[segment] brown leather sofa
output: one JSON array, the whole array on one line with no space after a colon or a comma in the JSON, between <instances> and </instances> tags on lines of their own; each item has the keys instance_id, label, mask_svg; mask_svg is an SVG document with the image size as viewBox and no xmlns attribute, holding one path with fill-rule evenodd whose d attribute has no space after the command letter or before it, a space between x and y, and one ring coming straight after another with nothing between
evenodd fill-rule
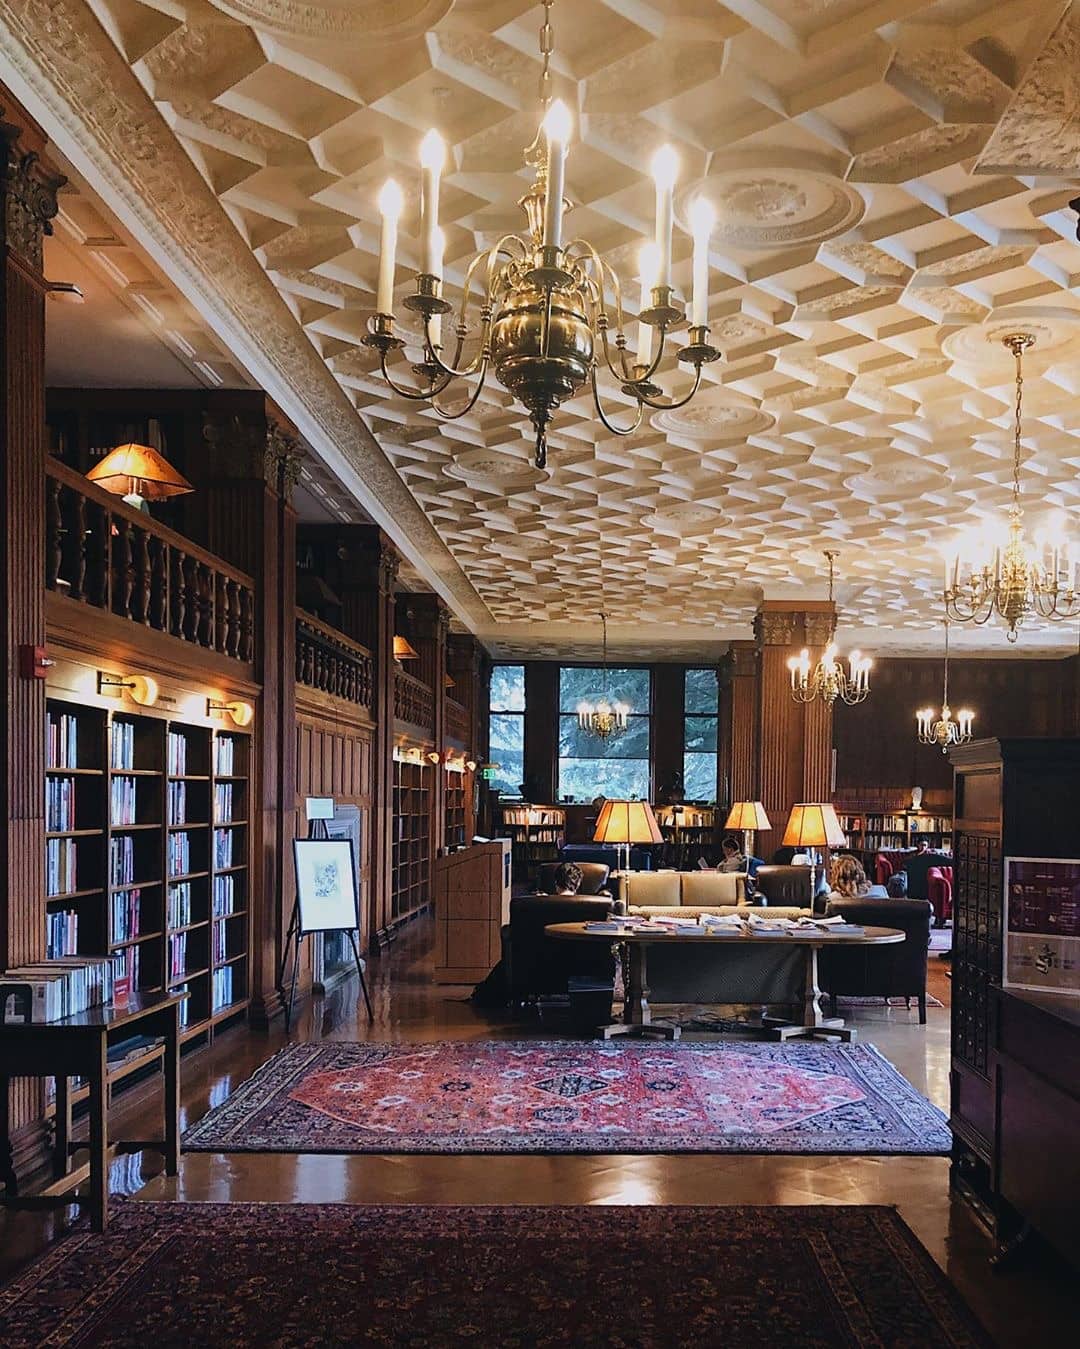
<instances>
[{"instance_id":1,"label":"brown leather sofa","mask_svg":"<svg viewBox=\"0 0 1080 1349\"><path fill-rule=\"evenodd\" d=\"M513 1003L520 1004L545 996L564 995L570 991L570 981L584 978L613 987L615 966L611 943L596 941L567 941L548 938L543 930L549 925L574 922L601 921L611 916L613 902L610 896L563 896L536 894L512 898L505 951L509 961L509 985Z\"/></svg>"},{"instance_id":2,"label":"brown leather sofa","mask_svg":"<svg viewBox=\"0 0 1080 1349\"><path fill-rule=\"evenodd\" d=\"M572 862L567 864L575 865L582 871L582 883L577 893L582 896L598 896L611 897L611 892L608 887L610 869L607 864L594 862ZM539 865L537 876L537 891L542 894L555 895L556 891L555 875L559 867L566 864L558 862L546 862Z\"/></svg>"},{"instance_id":3,"label":"brown leather sofa","mask_svg":"<svg viewBox=\"0 0 1080 1349\"><path fill-rule=\"evenodd\" d=\"M815 906L812 886L811 869L808 865L789 865L772 864L759 866L754 877L754 897L752 902L758 906L780 906L819 910L823 900L819 897ZM820 867L816 869L816 877L821 878L823 873Z\"/></svg>"},{"instance_id":4,"label":"brown leather sofa","mask_svg":"<svg viewBox=\"0 0 1080 1349\"><path fill-rule=\"evenodd\" d=\"M839 996L888 998L893 997L917 998L920 1024L926 1024L926 979L932 908L928 901L920 899L830 899L826 914L841 916L848 922L864 926L890 927L905 931L905 942L878 946L853 946L820 950L818 962L820 988L834 1000Z\"/></svg>"}]
</instances>

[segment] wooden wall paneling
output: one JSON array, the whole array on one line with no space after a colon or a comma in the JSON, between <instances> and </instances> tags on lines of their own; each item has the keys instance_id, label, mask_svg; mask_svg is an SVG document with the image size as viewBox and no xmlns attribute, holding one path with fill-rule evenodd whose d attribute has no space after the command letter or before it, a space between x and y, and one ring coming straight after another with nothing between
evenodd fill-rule
<instances>
[{"instance_id":1,"label":"wooden wall paneling","mask_svg":"<svg viewBox=\"0 0 1080 1349\"><path fill-rule=\"evenodd\" d=\"M718 777L718 795L721 805L728 806L737 801L756 800L759 792L756 749L759 685L759 654L756 641L734 641L720 663L720 723L718 733L719 770Z\"/></svg>"},{"instance_id":2,"label":"wooden wall paneling","mask_svg":"<svg viewBox=\"0 0 1080 1349\"><path fill-rule=\"evenodd\" d=\"M652 784L651 799L664 801L670 798L677 784L683 781L684 710L685 692L685 666L678 664L656 664L652 670ZM677 797L683 797L681 789Z\"/></svg>"},{"instance_id":3,"label":"wooden wall paneling","mask_svg":"<svg viewBox=\"0 0 1080 1349\"><path fill-rule=\"evenodd\" d=\"M435 594L424 592L398 597L399 613L403 604L408 615L408 628L419 656L409 670L432 690L434 710L432 737L436 752L443 754L446 740L446 704L447 642L449 627L449 612L443 600ZM430 779L430 811L429 856L432 864L445 843L445 771L441 764L436 765ZM434 893L429 879L428 894Z\"/></svg>"},{"instance_id":4,"label":"wooden wall paneling","mask_svg":"<svg viewBox=\"0 0 1080 1349\"><path fill-rule=\"evenodd\" d=\"M5 765L0 773L0 960L11 965L45 957L44 880L44 680L27 677L20 665L20 650L45 646L44 583L45 576L44 441L45 282L42 270L42 241L57 211L56 192L64 179L51 173L41 156L46 150L45 136L0 86L0 527L0 593L3 597L3 640L0 655L4 693L0 750ZM0 1150L0 1176L30 1172L44 1161L43 1094L40 1079L18 1079L1 1102L4 1146Z\"/></svg>"},{"instance_id":5,"label":"wooden wall paneling","mask_svg":"<svg viewBox=\"0 0 1080 1349\"><path fill-rule=\"evenodd\" d=\"M524 771L526 795L531 801L543 804L556 800L557 776L559 700L559 667L556 662L526 662L525 670L526 707L524 735Z\"/></svg>"}]
</instances>

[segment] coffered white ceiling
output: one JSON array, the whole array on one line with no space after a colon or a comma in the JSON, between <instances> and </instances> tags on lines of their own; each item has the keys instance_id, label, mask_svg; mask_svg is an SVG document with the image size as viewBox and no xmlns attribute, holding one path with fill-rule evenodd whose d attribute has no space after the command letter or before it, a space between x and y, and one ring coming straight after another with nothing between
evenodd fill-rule
<instances>
[{"instance_id":1,"label":"coffered white ceiling","mask_svg":"<svg viewBox=\"0 0 1080 1349\"><path fill-rule=\"evenodd\" d=\"M531 469L528 419L496 385L457 423L387 394L361 341L373 303L378 233L375 191L391 173L408 190L397 294L407 293L416 261L416 143L435 124L453 147L442 199L451 293L473 252L519 222L521 148L535 133L539 4L502 0L0 0L0 79L7 80L243 363L291 415L340 483L402 540L420 575L445 593L460 617L500 650L572 651L602 602L616 647L705 655L723 640L744 636L761 595L821 595L822 548L837 547L844 635L876 650L936 648L941 551L954 531L1002 514L1011 475L1011 363L994 338L1021 323L1040 337L1028 364L1025 490L1029 522L1063 509L1080 536L1080 251L1068 202L1080 186L1080 15L1060 0L555 0L555 89L577 112L567 178L573 233L590 236L632 281L637 243L651 227L650 152L668 138L680 151L680 203L702 189L721 211L713 246L713 335L725 358L706 370L707 391L682 412L661 413L626 440L604 433L585 398L564 407L553 427L548 473ZM1075 647L1076 630L1026 628L1020 650ZM1004 652L1004 634L994 627L959 636L974 649ZM676 287L689 286L689 240L676 240ZM673 362L664 384L683 387Z\"/></svg>"}]
</instances>

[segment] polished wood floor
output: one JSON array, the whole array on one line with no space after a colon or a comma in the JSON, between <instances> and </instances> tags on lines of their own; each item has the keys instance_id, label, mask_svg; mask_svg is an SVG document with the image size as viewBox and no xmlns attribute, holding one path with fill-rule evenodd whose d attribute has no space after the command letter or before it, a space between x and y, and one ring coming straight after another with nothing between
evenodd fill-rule
<instances>
[{"instance_id":1,"label":"polished wood floor","mask_svg":"<svg viewBox=\"0 0 1080 1349\"><path fill-rule=\"evenodd\" d=\"M736 1204L870 1203L895 1205L1002 1346L1045 1346L1072 1343L1080 1312L1075 1282L1057 1265L1041 1257L1007 1273L991 1273L989 1238L948 1190L948 1162L938 1158L691 1156L400 1156L184 1155L179 1178L163 1176L158 1157L138 1152L113 1164L112 1189L144 1199L422 1204ZM439 1038L519 1037L537 1032L534 1023L476 1009L467 1001L468 989L438 987L431 982L430 925L420 921L369 968L376 1023L369 1028L354 980L304 1009L288 1038L280 1028L266 1035L237 1030L184 1060L182 1103L185 1122L198 1119L290 1038L429 1040ZM919 1089L944 1108L948 1102L949 1018L947 1007L929 1008L927 1026L919 1027L916 1012L875 1006L859 1009L852 1019L862 1039L876 1044ZM72 1208L48 1214L0 1211L0 1275L7 1275L47 1244L75 1214ZM150 1138L159 1129L156 1088L135 1089L114 1111L118 1136ZM949 989L945 964L933 958L930 990L947 1004Z\"/></svg>"}]
</instances>

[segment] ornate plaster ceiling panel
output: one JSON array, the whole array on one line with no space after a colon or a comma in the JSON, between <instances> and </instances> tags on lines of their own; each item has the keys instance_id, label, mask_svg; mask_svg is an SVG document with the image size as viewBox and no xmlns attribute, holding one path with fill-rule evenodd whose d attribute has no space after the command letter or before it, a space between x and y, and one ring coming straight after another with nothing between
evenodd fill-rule
<instances>
[{"instance_id":1,"label":"ornate plaster ceiling panel","mask_svg":"<svg viewBox=\"0 0 1080 1349\"><path fill-rule=\"evenodd\" d=\"M452 148L443 190L447 291L456 300L471 254L519 223L521 147L535 134L539 5L529 0L199 0L0 0L0 71L217 335L294 419L326 466L325 491L348 491L405 546L413 583L437 586L468 625L501 651L591 651L580 615L605 607L614 635L638 651L702 657L744 636L762 595L821 595L821 547L839 546L845 627L877 651L937 640L939 558L958 525L998 519L1008 499L1011 382L999 330L1025 321L1040 337L1028 367L1026 514L1066 510L1080 532L1080 377L1075 373L1080 254L1069 202L1080 180L1080 23L1062 0L655 0L650 6L556 0L553 86L578 112L567 175L572 232L591 238L616 265L633 322L637 244L652 227L651 150L669 137L682 161L680 212L697 191L710 193L722 212L711 250L713 335L724 359L709 367L697 402L650 416L625 438L606 432L584 396L559 409L546 475L530 469L527 418L502 388L490 385L457 421L387 391L362 340L374 301L379 231L375 193L390 174L405 188L397 281L398 313L418 260L416 149L426 126L437 123ZM690 288L690 240L676 229L674 285ZM1027 631L1024 649L1075 643L1075 632ZM993 653L1004 641L993 625L957 642ZM674 396L687 391L686 372L668 357L660 373ZM619 424L632 420L618 387L602 391ZM418 331L406 324L405 379Z\"/></svg>"}]
</instances>

